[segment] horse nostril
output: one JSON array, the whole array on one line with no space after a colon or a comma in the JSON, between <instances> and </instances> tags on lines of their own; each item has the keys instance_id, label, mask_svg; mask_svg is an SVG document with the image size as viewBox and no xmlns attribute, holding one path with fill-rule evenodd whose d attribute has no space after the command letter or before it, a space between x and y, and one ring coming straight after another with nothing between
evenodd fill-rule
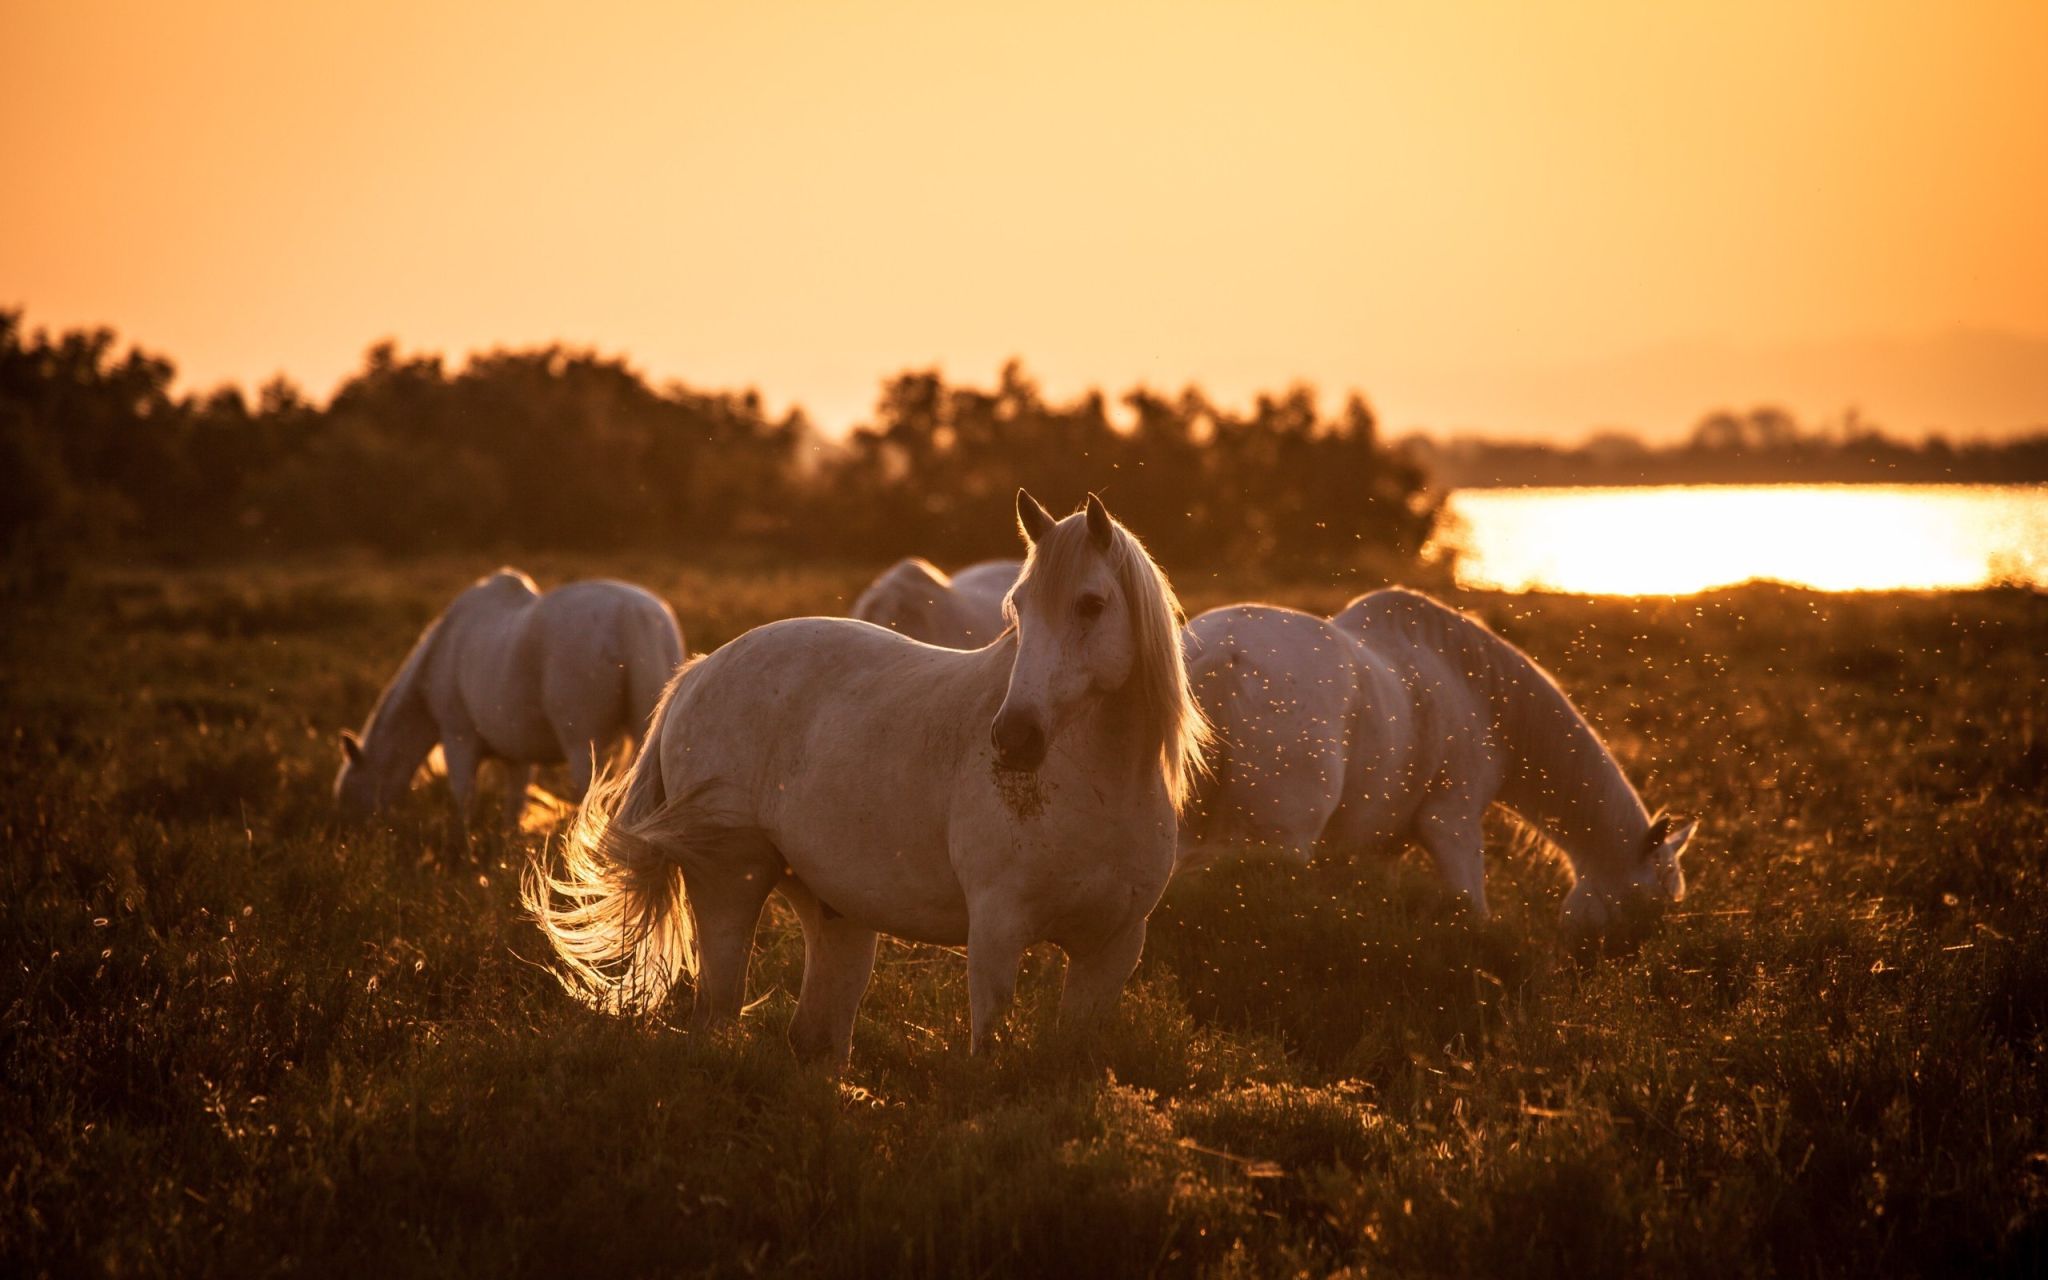
<instances>
[{"instance_id":1,"label":"horse nostril","mask_svg":"<svg viewBox=\"0 0 2048 1280\"><path fill-rule=\"evenodd\" d=\"M1032 771L1043 761L1046 749L1045 733L1034 717L1007 713L997 717L992 726L991 737L998 761L1005 768Z\"/></svg>"}]
</instances>

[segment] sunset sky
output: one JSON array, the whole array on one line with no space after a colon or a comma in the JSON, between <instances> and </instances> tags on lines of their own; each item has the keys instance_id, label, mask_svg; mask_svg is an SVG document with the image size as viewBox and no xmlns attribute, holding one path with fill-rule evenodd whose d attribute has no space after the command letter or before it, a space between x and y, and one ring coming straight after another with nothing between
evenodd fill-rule
<instances>
[{"instance_id":1,"label":"sunset sky","mask_svg":"<svg viewBox=\"0 0 2048 1280\"><path fill-rule=\"evenodd\" d=\"M1390 427L1577 436L1598 425L1671 436L1711 406L1777 399L1815 420L1853 403L1894 430L1994 434L2048 424L2048 3L1498 3L858 4L0 3L0 300L40 326L103 324L178 361L188 388L286 374L323 397L377 338L447 354L560 339L624 355L647 374L713 388L751 385L837 430L865 415L883 375L927 364L978 382L1018 355L1052 392L1198 382L1229 403L1298 380L1367 394Z\"/></svg>"}]
</instances>

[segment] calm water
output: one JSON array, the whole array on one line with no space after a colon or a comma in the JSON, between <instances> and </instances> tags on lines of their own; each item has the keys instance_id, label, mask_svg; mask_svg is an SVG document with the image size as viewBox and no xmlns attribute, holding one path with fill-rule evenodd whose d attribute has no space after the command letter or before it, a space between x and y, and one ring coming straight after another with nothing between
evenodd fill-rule
<instances>
[{"instance_id":1,"label":"calm water","mask_svg":"<svg viewBox=\"0 0 2048 1280\"><path fill-rule=\"evenodd\" d=\"M2048 485L1980 486L1785 485L1465 490L1453 494L1448 541L1464 549L1457 577L1464 586L1629 595L1687 593L1759 578L1827 590L1966 588L2004 581L2048 587Z\"/></svg>"}]
</instances>

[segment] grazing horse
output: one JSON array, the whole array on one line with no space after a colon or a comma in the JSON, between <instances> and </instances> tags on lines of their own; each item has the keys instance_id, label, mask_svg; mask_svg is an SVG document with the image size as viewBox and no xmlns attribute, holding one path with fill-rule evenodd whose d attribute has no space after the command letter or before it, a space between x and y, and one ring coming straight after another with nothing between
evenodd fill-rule
<instances>
[{"instance_id":1,"label":"grazing horse","mask_svg":"<svg viewBox=\"0 0 2048 1280\"><path fill-rule=\"evenodd\" d=\"M902 559L874 580L856 600L849 616L886 627L925 643L959 649L979 648L995 639L1005 627L1003 601L1021 572L1022 561L994 560L977 563L950 577L923 558Z\"/></svg>"},{"instance_id":2,"label":"grazing horse","mask_svg":"<svg viewBox=\"0 0 2048 1280\"><path fill-rule=\"evenodd\" d=\"M565 837L560 869L529 867L523 900L555 949L565 987L598 1007L625 1012L658 1007L680 974L695 976L694 1026L731 1021L742 1009L753 934L768 895L782 891L802 922L806 959L790 1039L800 1057L844 1063L881 934L966 948L973 1050L984 1050L1011 1000L1024 949L1049 939L1068 954L1061 1021L1089 1022L1108 1010L1138 962L1151 912L1172 873L1178 812L1203 746L1203 722L1185 683L1177 603L1163 573L1097 499L1060 521L1020 491L1017 517L1031 550L1006 607L1014 626L973 652L936 648L851 619L803 618L762 625L686 669L673 684L629 773L596 789Z\"/></svg>"},{"instance_id":3,"label":"grazing horse","mask_svg":"<svg viewBox=\"0 0 2048 1280\"><path fill-rule=\"evenodd\" d=\"M1484 919L1483 817L1490 804L1501 803L1566 855L1577 882L1563 905L1563 922L1575 933L1596 933L1637 907L1682 899L1686 887L1679 858L1698 823L1648 812L1615 759L1546 671L1484 625L1417 592L1391 588L1357 598L1331 621L1279 607L1241 606L1209 611L1188 625L1191 681L1219 736L1214 783L1191 809L1182 864L1199 865L1211 846L1228 842L1262 845L1304 864L1319 847L1345 851L1394 849L1410 837L1422 845L1442 878Z\"/></svg>"},{"instance_id":4,"label":"grazing horse","mask_svg":"<svg viewBox=\"0 0 2048 1280\"><path fill-rule=\"evenodd\" d=\"M622 738L641 735L664 687L684 658L682 635L669 605L640 587L607 579L571 583L542 594L525 574L506 567L470 586L426 629L378 700L360 735L342 731L343 762L333 788L342 810L360 818L380 814L409 788L414 773L436 743L442 747L457 819L467 823L479 764L488 757L510 764L506 818L515 827L534 765L566 761L573 799L581 799L592 779L594 757Z\"/></svg>"}]
</instances>

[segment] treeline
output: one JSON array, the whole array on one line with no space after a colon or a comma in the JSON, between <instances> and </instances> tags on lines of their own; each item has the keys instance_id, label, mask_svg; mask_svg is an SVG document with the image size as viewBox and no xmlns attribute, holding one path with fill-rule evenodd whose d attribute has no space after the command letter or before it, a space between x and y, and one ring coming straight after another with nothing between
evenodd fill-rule
<instances>
[{"instance_id":1,"label":"treeline","mask_svg":"<svg viewBox=\"0 0 2048 1280\"><path fill-rule=\"evenodd\" d=\"M171 361L119 345L110 330L28 333L19 312L0 312L0 543L14 559L53 556L80 547L134 547L187 556L354 546L390 551L656 548L681 553L710 546L757 545L799 554L879 558L917 552L954 562L1015 550L1006 512L1019 483L1061 505L1094 488L1165 558L1185 564L1297 557L1322 564L1413 559L1423 548L1439 513L1419 467L1382 445L1371 410L1356 397L1328 418L1306 388L1258 398L1251 413L1231 413L1191 389L1175 397L1131 391L1120 427L1101 393L1052 404L1014 363L992 390L949 385L936 373L907 373L884 384L873 421L842 441L825 441L798 411L773 418L755 393L704 393L675 383L656 389L620 359L559 347L479 354L461 368L379 344L324 406L277 380L250 399L236 388L176 396Z\"/></svg>"},{"instance_id":2,"label":"treeline","mask_svg":"<svg viewBox=\"0 0 2048 1280\"><path fill-rule=\"evenodd\" d=\"M1703 418L1684 442L1655 448L1626 433L1604 432L1575 447L1463 437L1441 442L1415 435L1400 442L1400 451L1447 487L1568 486L1751 483L2014 483L2048 481L2048 429L2000 443L1953 443L1937 434L1918 444L1900 440L1848 413L1838 425L1808 429L1782 408L1763 406L1743 414L1720 410Z\"/></svg>"}]
</instances>

